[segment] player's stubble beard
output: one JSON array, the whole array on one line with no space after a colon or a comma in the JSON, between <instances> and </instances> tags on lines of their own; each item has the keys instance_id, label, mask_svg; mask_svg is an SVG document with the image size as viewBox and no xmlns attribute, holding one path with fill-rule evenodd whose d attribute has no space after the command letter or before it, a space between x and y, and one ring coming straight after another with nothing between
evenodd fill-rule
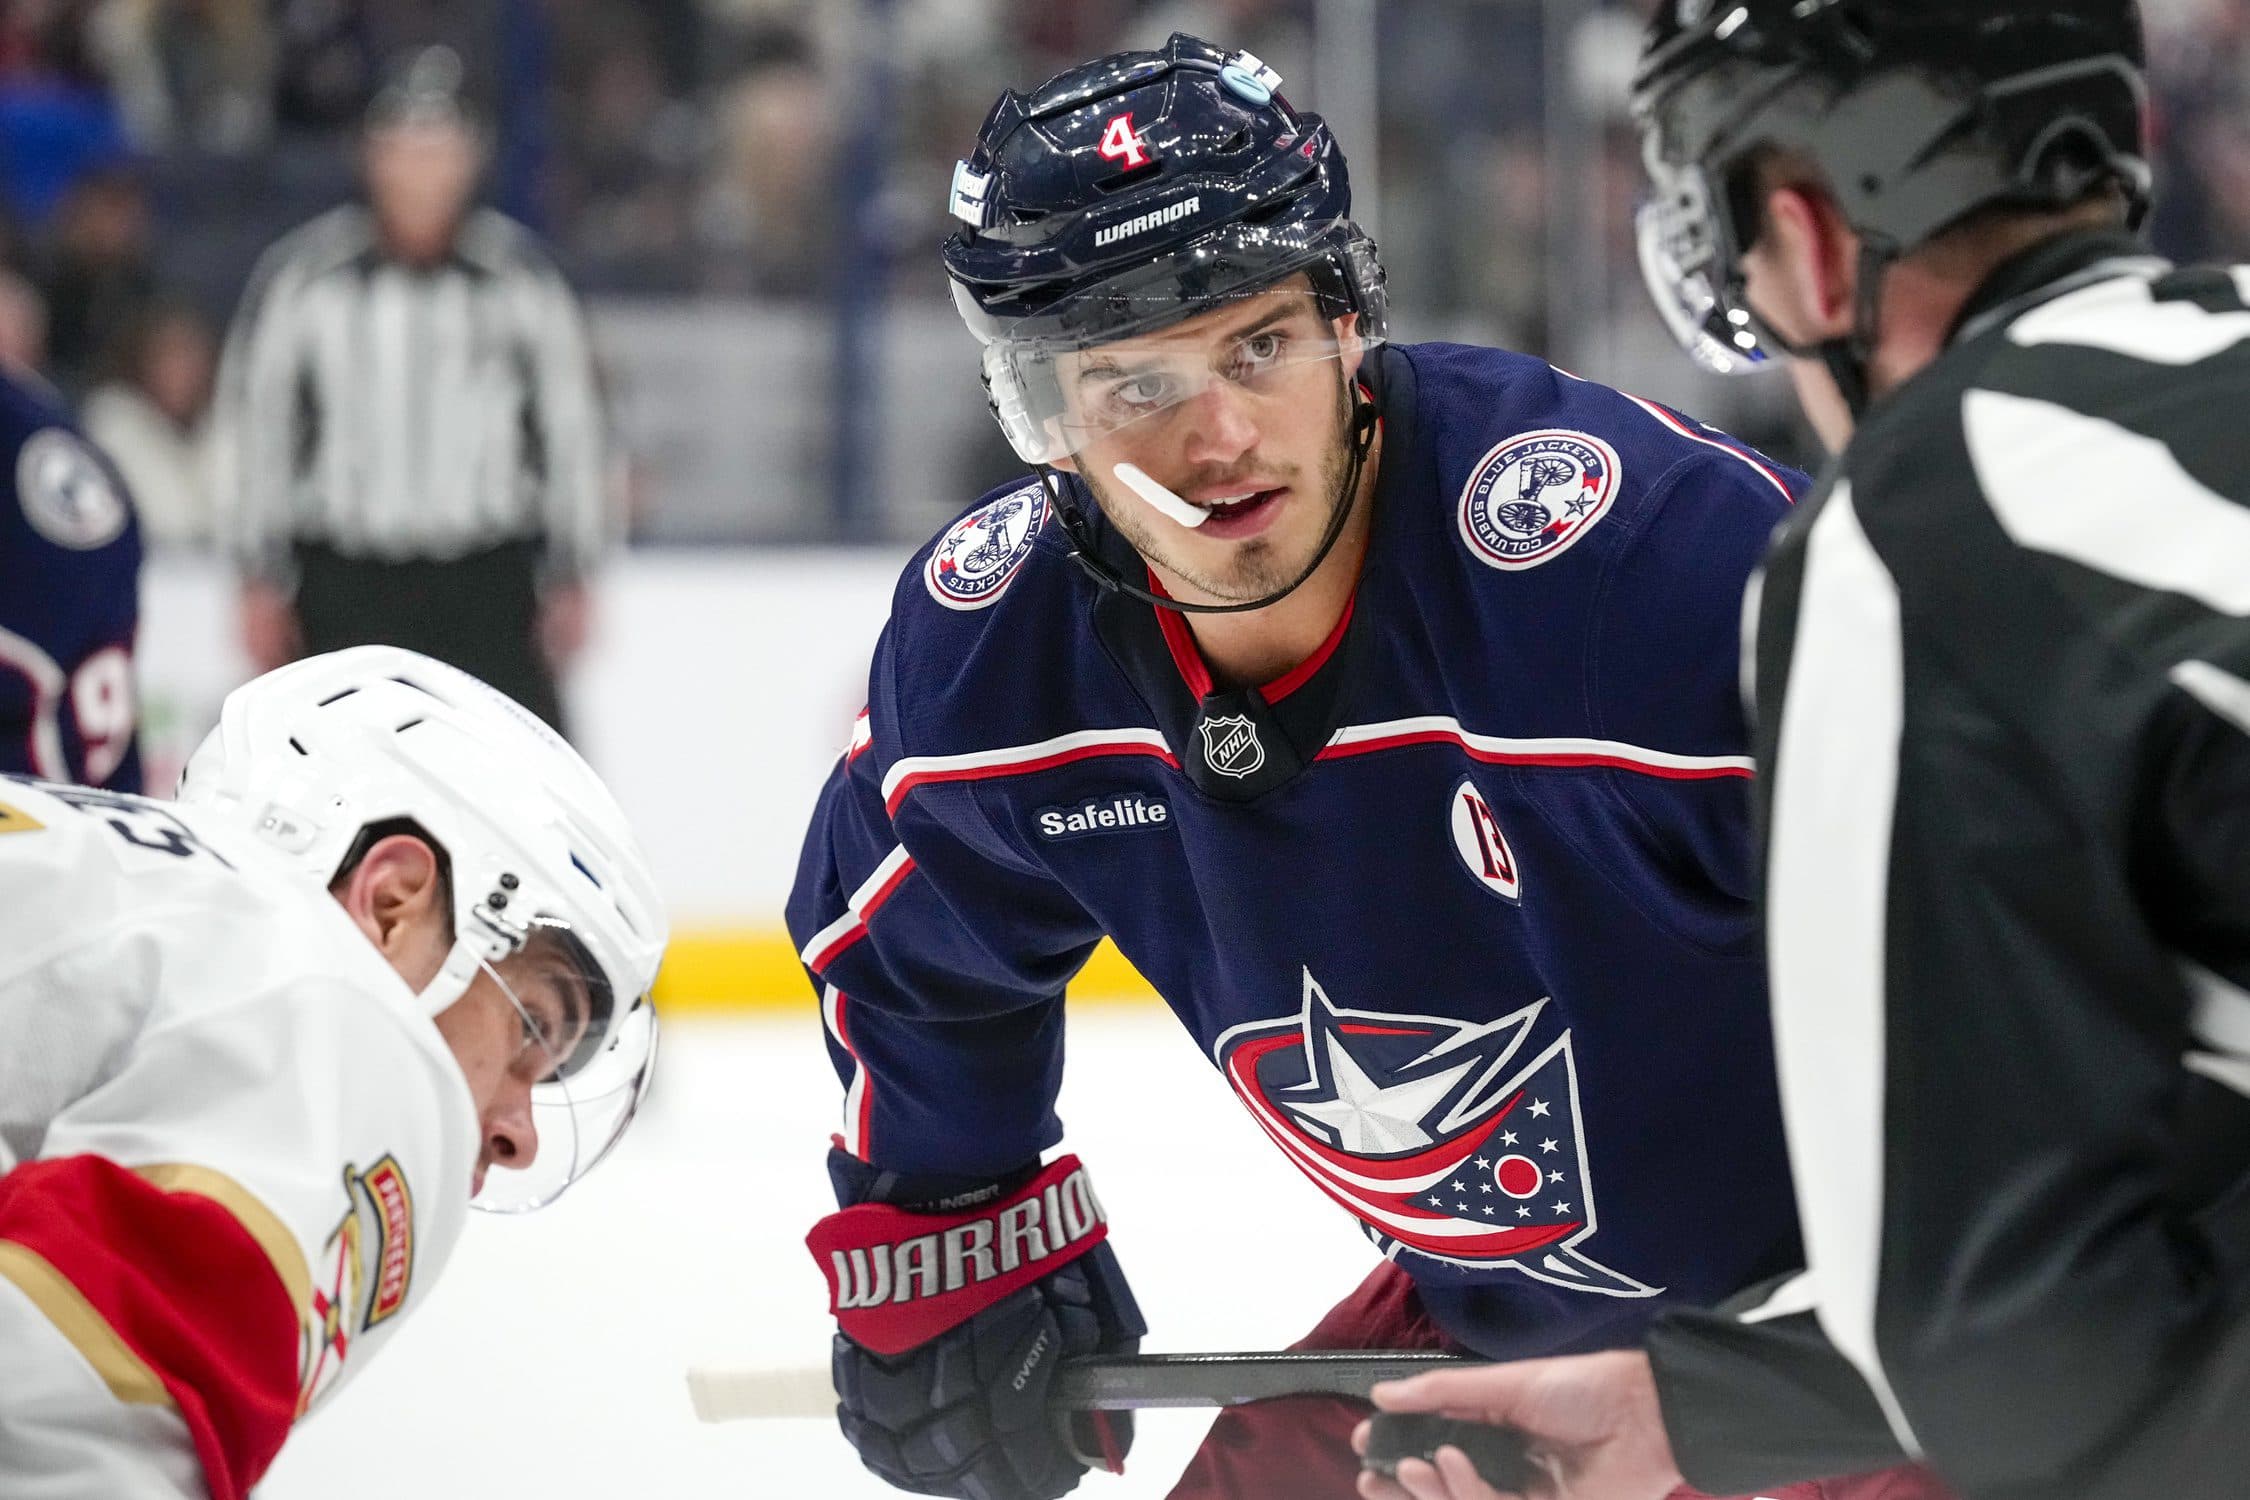
<instances>
[{"instance_id":1,"label":"player's stubble beard","mask_svg":"<svg viewBox=\"0 0 2250 1500\"><path fill-rule=\"evenodd\" d=\"M1350 429L1353 410L1349 379L1338 381L1330 441L1320 465L1319 492L1329 500L1297 546L1285 556L1269 532L1230 545L1228 570L1223 576L1183 562L1166 547L1152 512L1135 497L1120 493L1112 481L1098 475L1099 465L1084 465L1078 473L1110 521L1143 558L1218 602L1231 603L1259 600L1297 583L1342 507L1352 504L1354 497L1345 490L1351 476ZM1301 470L1293 466L1269 471L1301 499L1310 497L1298 481Z\"/></svg>"}]
</instances>

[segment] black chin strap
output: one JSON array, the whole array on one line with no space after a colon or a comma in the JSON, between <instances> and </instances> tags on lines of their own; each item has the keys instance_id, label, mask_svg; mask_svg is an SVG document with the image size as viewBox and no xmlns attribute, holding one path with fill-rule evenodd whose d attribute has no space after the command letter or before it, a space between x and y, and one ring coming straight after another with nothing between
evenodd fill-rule
<instances>
[{"instance_id":1,"label":"black chin strap","mask_svg":"<svg viewBox=\"0 0 2250 1500\"><path fill-rule=\"evenodd\" d=\"M1811 351L1829 371L1855 423L1863 419L1873 399L1870 369L1877 341L1882 279L1897 256L1895 247L1873 241L1863 241L1860 252L1853 325L1848 335L1820 343Z\"/></svg>"},{"instance_id":2,"label":"black chin strap","mask_svg":"<svg viewBox=\"0 0 2250 1500\"><path fill-rule=\"evenodd\" d=\"M1892 245L1864 240L1860 251L1853 324L1848 334L1824 341L1800 343L1784 338L1768 324L1760 323L1761 335L1791 357L1822 363L1831 376L1855 422L1863 418L1873 399L1870 369L1877 340L1882 279L1899 252ZM1737 292L1737 305L1748 305Z\"/></svg>"},{"instance_id":3,"label":"black chin strap","mask_svg":"<svg viewBox=\"0 0 2250 1500\"><path fill-rule=\"evenodd\" d=\"M1352 408L1350 441L1352 457L1342 496L1319 548L1304 570L1288 585L1264 597L1243 603L1207 604L1178 601L1128 581L1096 553L1094 534L1088 517L1072 500L1070 490L1056 470L1044 464L1034 468L1072 545L1072 557L1100 588L1180 613L1227 614L1248 612L1270 607L1300 587L1317 572L1338 541L1356 505L1357 491L1380 418L1376 405L1353 380L1350 385Z\"/></svg>"}]
</instances>

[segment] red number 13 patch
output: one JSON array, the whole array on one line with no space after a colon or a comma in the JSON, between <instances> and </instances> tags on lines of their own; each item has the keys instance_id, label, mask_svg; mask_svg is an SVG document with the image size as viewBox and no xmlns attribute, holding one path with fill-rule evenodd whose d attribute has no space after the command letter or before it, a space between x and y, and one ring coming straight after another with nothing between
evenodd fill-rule
<instances>
[{"instance_id":1,"label":"red number 13 patch","mask_svg":"<svg viewBox=\"0 0 2250 1500\"><path fill-rule=\"evenodd\" d=\"M1150 160L1150 155L1143 141L1133 127L1131 114L1127 113L1111 118L1105 127L1098 149L1098 154L1127 168L1142 166Z\"/></svg>"}]
</instances>

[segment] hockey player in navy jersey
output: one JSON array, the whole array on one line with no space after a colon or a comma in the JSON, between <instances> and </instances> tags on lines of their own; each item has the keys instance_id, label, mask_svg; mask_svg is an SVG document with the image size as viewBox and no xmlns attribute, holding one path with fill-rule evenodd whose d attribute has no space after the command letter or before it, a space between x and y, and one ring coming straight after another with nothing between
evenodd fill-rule
<instances>
[{"instance_id":1,"label":"hockey player in navy jersey","mask_svg":"<svg viewBox=\"0 0 2250 1500\"><path fill-rule=\"evenodd\" d=\"M1306 1342L1315 1347L1440 1347L1499 1357L1628 1345L1664 1305L1709 1302L1798 1262L1752 907L1745 733L1736 685L1741 590L1801 478L1665 409L1494 349L1387 343L1376 249L1351 222L1343 156L1320 119L1289 108L1261 62L1176 35L1162 52L1113 55L999 102L955 178L946 265L1004 430L1036 477L983 498L920 554L900 582L853 742L818 804L789 911L847 1094L831 1168L843 1207L810 1240L835 1294L840 1422L868 1466L903 1489L992 1500L1058 1495L1121 1454L1129 1432L1083 1419L1051 1426L1043 1394L1060 1358L1134 1346L1144 1329L1084 1167L1055 1147L1065 984L1106 933L1155 985L1277 1151L1363 1226L1384 1261ZM1176 1495L1350 1496L1354 1403L1317 1399L1227 1414ZM1213 1274L1250 1282L1285 1246L1212 1245Z\"/></svg>"},{"instance_id":2,"label":"hockey player in navy jersey","mask_svg":"<svg viewBox=\"0 0 2250 1500\"><path fill-rule=\"evenodd\" d=\"M15 374L0 373L0 643L0 770L136 793L142 788L133 664L141 542L126 490L111 465L87 443L55 394Z\"/></svg>"}]
</instances>

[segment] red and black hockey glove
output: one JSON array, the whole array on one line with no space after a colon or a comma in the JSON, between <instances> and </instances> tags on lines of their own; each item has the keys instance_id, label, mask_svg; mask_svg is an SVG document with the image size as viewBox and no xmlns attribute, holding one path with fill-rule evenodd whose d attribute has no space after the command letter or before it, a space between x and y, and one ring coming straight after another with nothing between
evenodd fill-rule
<instances>
[{"instance_id":1,"label":"red and black hockey glove","mask_svg":"<svg viewBox=\"0 0 2250 1500\"><path fill-rule=\"evenodd\" d=\"M806 1241L830 1282L832 1310L840 1324L832 1355L840 1426L869 1469L900 1490L964 1500L1050 1500L1073 1489L1090 1466L1120 1470L1132 1437L1128 1413L1052 1413L1046 1396L1060 1362L1093 1353L1134 1353L1146 1327L1107 1240L1107 1221L1075 1156L1009 1174L998 1182L899 1177L835 1152L830 1171L846 1208L818 1223Z\"/></svg>"}]
</instances>

